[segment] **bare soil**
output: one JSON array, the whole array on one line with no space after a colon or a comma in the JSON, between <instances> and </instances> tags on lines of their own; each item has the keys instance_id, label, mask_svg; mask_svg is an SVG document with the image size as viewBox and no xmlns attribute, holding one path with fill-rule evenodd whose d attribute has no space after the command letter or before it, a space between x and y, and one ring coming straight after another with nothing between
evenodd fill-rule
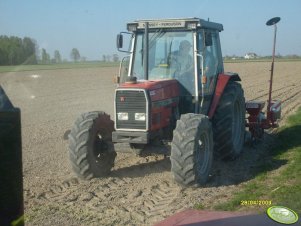
<instances>
[{"instance_id":1,"label":"bare soil","mask_svg":"<svg viewBox=\"0 0 301 226\"><path fill-rule=\"evenodd\" d=\"M24 183L25 216L27 225L151 225L179 211L193 207L199 203L206 208L210 208L218 203L231 198L232 194L240 189L241 185L254 177L254 167L258 161L269 161L267 151L273 143L273 137L270 132L265 134L265 140L260 144L254 147L245 146L242 154L238 159L228 162L215 160L211 177L207 185L200 188L183 188L174 183L171 176L169 156L154 154L143 157L138 157L130 153L118 153L114 169L108 177L87 181L79 180L72 172L68 156L68 143L64 136L80 113L96 110L103 110L112 115L113 111L114 87L113 78L118 72L118 68L109 68L47 70L7 73L0 73L0 82L15 106L20 107L22 112L23 165ZM300 76L301 62L275 62L274 87L273 98L281 100L283 104L281 124L285 123L285 118L301 105L301 81ZM238 72L242 79L246 100L267 100L270 63L264 62L234 63L225 65L225 71ZM125 150L130 148L122 145L117 148ZM281 167L280 163L275 168Z\"/></svg>"}]
</instances>

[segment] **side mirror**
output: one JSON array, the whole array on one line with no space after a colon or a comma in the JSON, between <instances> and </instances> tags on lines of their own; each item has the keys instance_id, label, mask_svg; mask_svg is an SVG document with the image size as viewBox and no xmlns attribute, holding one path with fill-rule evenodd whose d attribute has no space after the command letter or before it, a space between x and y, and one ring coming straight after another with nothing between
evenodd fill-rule
<instances>
[{"instance_id":1,"label":"side mirror","mask_svg":"<svg viewBox=\"0 0 301 226\"><path fill-rule=\"evenodd\" d=\"M133 33L127 32L120 32L117 36L116 43L118 51L126 53L131 53L130 49L131 47L132 42L134 35Z\"/></svg>"},{"instance_id":2,"label":"side mirror","mask_svg":"<svg viewBox=\"0 0 301 226\"><path fill-rule=\"evenodd\" d=\"M205 32L205 46L212 46L212 36L211 32Z\"/></svg>"},{"instance_id":3,"label":"side mirror","mask_svg":"<svg viewBox=\"0 0 301 226\"><path fill-rule=\"evenodd\" d=\"M117 37L117 44L116 42L117 46L117 49L121 49L123 46L123 35L122 34L118 34Z\"/></svg>"}]
</instances>

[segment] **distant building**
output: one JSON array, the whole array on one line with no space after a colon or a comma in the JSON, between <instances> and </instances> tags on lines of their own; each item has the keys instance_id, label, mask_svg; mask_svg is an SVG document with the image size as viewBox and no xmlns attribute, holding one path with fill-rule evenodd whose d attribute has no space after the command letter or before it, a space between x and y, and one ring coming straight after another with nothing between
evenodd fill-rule
<instances>
[{"instance_id":1,"label":"distant building","mask_svg":"<svg viewBox=\"0 0 301 226\"><path fill-rule=\"evenodd\" d=\"M257 54L255 53L249 53L245 54L244 58L247 59L253 59L257 58Z\"/></svg>"}]
</instances>

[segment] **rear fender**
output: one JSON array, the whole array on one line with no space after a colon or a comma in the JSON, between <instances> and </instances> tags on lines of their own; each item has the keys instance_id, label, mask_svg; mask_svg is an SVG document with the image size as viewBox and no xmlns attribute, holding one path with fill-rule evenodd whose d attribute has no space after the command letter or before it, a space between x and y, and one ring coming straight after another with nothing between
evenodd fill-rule
<instances>
[{"instance_id":1,"label":"rear fender","mask_svg":"<svg viewBox=\"0 0 301 226\"><path fill-rule=\"evenodd\" d=\"M219 103L221 97L223 93L225 88L227 85L229 81L241 81L241 79L237 73L225 72L227 73L222 73L218 75L218 79L217 82L213 96L212 102L210 107L208 116L210 119L212 118Z\"/></svg>"}]
</instances>

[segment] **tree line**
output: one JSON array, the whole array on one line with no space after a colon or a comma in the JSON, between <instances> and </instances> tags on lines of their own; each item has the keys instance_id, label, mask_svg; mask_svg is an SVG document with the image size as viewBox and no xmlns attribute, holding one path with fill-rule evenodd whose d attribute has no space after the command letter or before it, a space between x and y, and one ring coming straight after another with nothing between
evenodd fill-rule
<instances>
[{"instance_id":1,"label":"tree line","mask_svg":"<svg viewBox=\"0 0 301 226\"><path fill-rule=\"evenodd\" d=\"M0 36L0 65L8 65L29 64L36 64L37 62L36 51L36 41L28 37L25 37L22 39L18 37L12 36L11 37L5 36Z\"/></svg>"},{"instance_id":2,"label":"tree line","mask_svg":"<svg viewBox=\"0 0 301 226\"><path fill-rule=\"evenodd\" d=\"M60 52L57 50L54 51L54 55L52 59L51 58L49 54L47 53L46 49L42 48L41 55L41 59L39 63L45 64L56 63L62 63L63 60L62 60ZM81 57L78 49L76 48L74 48L71 50L70 57L74 62L83 61L87 60L86 59L85 57ZM65 59L64 61L66 61Z\"/></svg>"},{"instance_id":3,"label":"tree line","mask_svg":"<svg viewBox=\"0 0 301 226\"><path fill-rule=\"evenodd\" d=\"M39 49L37 42L33 39L28 37L21 38L14 36L10 36L10 37L1 34L0 39L0 65L8 65L31 64L53 64L65 62L68 60L62 60L61 54L58 49L54 51L53 57L52 58L45 48ZM86 61L86 57L81 56L79 51L77 48L73 48L70 53L70 57L73 62ZM102 55L101 61L106 62L118 62L120 57L116 54L111 55Z\"/></svg>"}]
</instances>

